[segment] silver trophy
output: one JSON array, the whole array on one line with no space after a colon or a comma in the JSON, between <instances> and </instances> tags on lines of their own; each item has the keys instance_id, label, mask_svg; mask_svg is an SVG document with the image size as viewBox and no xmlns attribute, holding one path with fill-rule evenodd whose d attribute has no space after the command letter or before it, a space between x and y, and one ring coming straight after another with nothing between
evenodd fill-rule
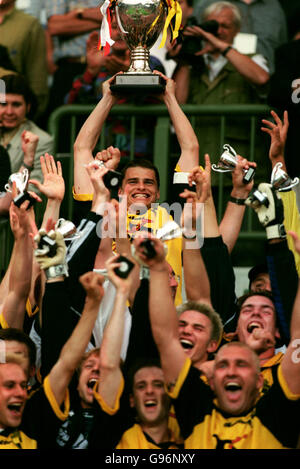
<instances>
[{"instance_id":1,"label":"silver trophy","mask_svg":"<svg viewBox=\"0 0 300 469\"><path fill-rule=\"evenodd\" d=\"M288 191L290 190L299 183L299 179L300 178L296 177L292 180L288 175L282 168L282 163L278 162L274 167L272 171L271 178L271 183L274 188L275 189L281 192L282 191Z\"/></svg>"},{"instance_id":2,"label":"silver trophy","mask_svg":"<svg viewBox=\"0 0 300 469\"><path fill-rule=\"evenodd\" d=\"M27 189L29 177L29 171L25 168L24 170L17 173L14 173L10 175L8 182L5 186L5 190L8 192L12 192L13 184L15 181L17 191L17 195L14 197L13 201L16 206L20 207L27 199L29 202L27 209L28 209L36 202L35 198L31 196Z\"/></svg>"},{"instance_id":3,"label":"silver trophy","mask_svg":"<svg viewBox=\"0 0 300 469\"><path fill-rule=\"evenodd\" d=\"M271 176L270 186L272 186L275 191L282 192L286 192L291 190L295 186L299 183L299 178L296 177L292 180L288 175L282 168L282 163L278 162L274 167L272 171ZM268 207L269 203L268 196L262 191L256 188L249 196L245 203L253 208L257 208L262 205Z\"/></svg>"},{"instance_id":4,"label":"silver trophy","mask_svg":"<svg viewBox=\"0 0 300 469\"><path fill-rule=\"evenodd\" d=\"M59 218L55 225L55 231L57 231L63 235L65 241L72 241L81 237L81 233L77 231L77 229L73 222L72 222L63 218Z\"/></svg>"},{"instance_id":5,"label":"silver trophy","mask_svg":"<svg viewBox=\"0 0 300 469\"><path fill-rule=\"evenodd\" d=\"M233 172L237 164L237 153L228 143L223 146L224 151L220 157L218 164L213 164L212 169L217 172L224 173L229 172ZM245 174L243 180L244 183L247 184L253 179L255 173L255 169L251 167L247 170L244 170Z\"/></svg>"},{"instance_id":6,"label":"silver trophy","mask_svg":"<svg viewBox=\"0 0 300 469\"><path fill-rule=\"evenodd\" d=\"M127 72L116 76L115 83L110 86L112 92L128 94L132 93L137 94L142 94L146 92L153 93L162 93L164 90L164 80L158 75L152 73L149 63L150 49L155 43L164 27L167 15L167 5L164 0L117 0L115 8L116 17L119 29L124 40L130 49L131 63Z\"/></svg>"},{"instance_id":7,"label":"silver trophy","mask_svg":"<svg viewBox=\"0 0 300 469\"><path fill-rule=\"evenodd\" d=\"M5 186L5 190L8 192L12 192L13 183L15 182L18 193L23 194L26 190L28 182L29 177L29 173L26 167L23 171L16 173L11 174L8 180L8 182Z\"/></svg>"}]
</instances>

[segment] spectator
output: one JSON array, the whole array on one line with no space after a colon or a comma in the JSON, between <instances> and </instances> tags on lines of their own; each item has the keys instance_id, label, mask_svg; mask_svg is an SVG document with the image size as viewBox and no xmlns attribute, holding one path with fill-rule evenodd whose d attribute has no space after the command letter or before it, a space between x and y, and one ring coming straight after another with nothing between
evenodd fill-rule
<instances>
[{"instance_id":1,"label":"spectator","mask_svg":"<svg viewBox=\"0 0 300 469\"><path fill-rule=\"evenodd\" d=\"M0 43L8 49L12 61L16 68L16 71L24 76L29 86L37 97L37 105L36 114L32 116L36 118L42 114L46 109L48 98L46 52L45 32L37 19L15 8L15 0L3 0L0 5Z\"/></svg>"},{"instance_id":2,"label":"spectator","mask_svg":"<svg viewBox=\"0 0 300 469\"><path fill-rule=\"evenodd\" d=\"M44 0L31 0L30 3L24 2L21 0L17 0L16 3L16 8L20 10L21 10L29 15L33 16L39 20L43 27L44 27L46 23L45 12L44 4Z\"/></svg>"},{"instance_id":3,"label":"spectator","mask_svg":"<svg viewBox=\"0 0 300 469\"><path fill-rule=\"evenodd\" d=\"M102 18L99 7L99 2L95 0L89 0L84 3L84 8L79 0L74 1L66 0L61 1L46 0L45 5L47 17L47 28L49 36L49 40L53 45L53 55L51 59L54 63L54 74L50 92L49 109L50 112L59 106L64 104L64 99L66 95L71 88L73 80L77 75L81 75L85 71L86 51L86 43L89 33L94 30L99 30ZM51 48L49 48L49 54L51 54Z\"/></svg>"},{"instance_id":4,"label":"spectator","mask_svg":"<svg viewBox=\"0 0 300 469\"><path fill-rule=\"evenodd\" d=\"M42 180L42 175L40 163L40 155L47 152L52 153L53 140L51 136L41 129L31 120L31 116L34 115L35 99L27 83L21 75L8 75L2 78L6 87L5 103L0 103L0 142L7 150L10 158L11 170L14 173L26 168L33 179Z\"/></svg>"},{"instance_id":5,"label":"spectator","mask_svg":"<svg viewBox=\"0 0 300 469\"><path fill-rule=\"evenodd\" d=\"M257 54L251 57L238 52L232 44L240 28L241 20L238 8L229 2L216 2L206 9L203 15L203 20L216 20L220 25L216 36L203 30L198 26L190 26L186 28L184 35L200 37L205 41L203 48L195 54L204 58L205 65L203 71L198 73L185 62L179 62L178 66L174 73L173 77L177 84L176 96L180 103L205 104L231 104L260 103L264 101L266 97L265 86L269 79L269 72L261 55ZM218 118L206 117L197 117L195 131L204 153L208 153L215 164L219 160L220 152L220 122ZM225 142L229 142L235 148L238 153L246 156L249 145L249 137L248 124L240 118L228 118L225 131ZM264 167L260 163L263 152L263 147L257 143L255 155L257 166L256 177L261 177L264 172ZM215 172L212 176L212 186L217 184L217 176ZM223 184L228 185L226 179Z\"/></svg>"},{"instance_id":6,"label":"spectator","mask_svg":"<svg viewBox=\"0 0 300 469\"><path fill-rule=\"evenodd\" d=\"M239 8L242 19L241 24L241 33L252 34L257 42L256 51L254 48L254 53L261 54L267 61L267 66L271 75L274 71L274 52L276 48L287 41L287 27L285 14L278 0L228 0L235 6ZM199 19L203 17L203 13L206 8L216 1L214 0L204 0L200 1L196 0L195 9L195 16ZM249 40L246 36L245 41Z\"/></svg>"}]
</instances>

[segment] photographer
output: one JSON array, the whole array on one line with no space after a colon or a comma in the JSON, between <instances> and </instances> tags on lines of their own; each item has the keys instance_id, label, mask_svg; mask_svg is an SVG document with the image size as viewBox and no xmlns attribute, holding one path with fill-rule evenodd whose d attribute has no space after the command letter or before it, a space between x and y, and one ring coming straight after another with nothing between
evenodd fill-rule
<instances>
[{"instance_id":1,"label":"photographer","mask_svg":"<svg viewBox=\"0 0 300 469\"><path fill-rule=\"evenodd\" d=\"M182 52L186 47L186 41L197 38L199 42L199 49L195 52L193 62L179 61L173 77L177 84L176 97L180 104L190 103L195 104L233 104L260 103L265 100L265 86L269 79L269 75L264 59L260 54L252 57L239 53L232 45L235 37L241 28L241 18L238 8L228 2L216 2L205 11L203 17L204 27L213 26L213 20L219 24L215 35L206 31L200 26L187 26L183 33L183 43L179 46ZM210 154L213 164L219 158L219 120L214 117L197 118L195 130L203 152ZM247 155L249 137L248 122L243 123L241 118L235 120L231 118L226 121L225 138L229 140L234 147L236 143L239 154ZM194 65L197 59L203 61L203 68L199 71ZM213 173L213 186L219 178Z\"/></svg>"}]
</instances>

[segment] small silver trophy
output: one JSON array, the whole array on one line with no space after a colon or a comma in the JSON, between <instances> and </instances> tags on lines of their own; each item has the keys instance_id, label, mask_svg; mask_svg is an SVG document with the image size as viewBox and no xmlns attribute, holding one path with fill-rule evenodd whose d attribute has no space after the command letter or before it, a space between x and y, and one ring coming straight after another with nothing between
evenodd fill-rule
<instances>
[{"instance_id":1,"label":"small silver trophy","mask_svg":"<svg viewBox=\"0 0 300 469\"><path fill-rule=\"evenodd\" d=\"M72 222L63 218L59 218L55 225L55 231L57 231L63 235L65 241L72 241L72 240L80 238L81 236L80 232L78 232L76 227L73 222Z\"/></svg>"},{"instance_id":2,"label":"small silver trophy","mask_svg":"<svg viewBox=\"0 0 300 469\"><path fill-rule=\"evenodd\" d=\"M237 164L237 153L228 143L223 146L224 151L220 157L218 164L213 164L212 169L217 172L224 173L229 172L233 172ZM251 167L247 170L244 170L245 174L243 180L244 183L247 184L252 180L255 174L255 169Z\"/></svg>"},{"instance_id":3,"label":"small silver trophy","mask_svg":"<svg viewBox=\"0 0 300 469\"><path fill-rule=\"evenodd\" d=\"M274 188L275 189L281 192L282 191L288 191L290 190L299 183L299 179L300 178L296 177L292 180L288 175L282 168L282 163L278 162L274 167L272 171L271 178L271 183Z\"/></svg>"},{"instance_id":4,"label":"small silver trophy","mask_svg":"<svg viewBox=\"0 0 300 469\"><path fill-rule=\"evenodd\" d=\"M270 186L275 190L279 192L286 192L291 190L295 186L299 183L299 178L296 177L292 180L288 175L282 168L282 163L278 162L274 167L272 171L271 176ZM262 205L269 206L269 201L266 194L262 191L256 188L249 196L245 203L253 208L256 208Z\"/></svg>"},{"instance_id":5,"label":"small silver trophy","mask_svg":"<svg viewBox=\"0 0 300 469\"><path fill-rule=\"evenodd\" d=\"M12 192L13 184L15 181L17 192L17 194L13 200L14 204L19 207L28 199L29 203L27 209L28 209L34 204L36 200L27 191L28 182L29 178L29 174L28 170L24 167L23 171L11 174L9 178L8 182L5 186L5 190L8 192Z\"/></svg>"},{"instance_id":6,"label":"small silver trophy","mask_svg":"<svg viewBox=\"0 0 300 469\"><path fill-rule=\"evenodd\" d=\"M11 174L8 180L8 182L5 186L5 190L8 192L12 192L13 183L15 182L18 193L23 194L26 190L28 182L29 177L29 173L27 169L25 168L24 167L23 171Z\"/></svg>"}]
</instances>

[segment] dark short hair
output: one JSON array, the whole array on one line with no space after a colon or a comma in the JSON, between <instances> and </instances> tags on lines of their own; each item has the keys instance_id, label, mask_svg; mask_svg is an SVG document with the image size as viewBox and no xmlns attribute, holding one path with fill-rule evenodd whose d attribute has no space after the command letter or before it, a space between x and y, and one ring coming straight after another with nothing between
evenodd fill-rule
<instances>
[{"instance_id":1,"label":"dark short hair","mask_svg":"<svg viewBox=\"0 0 300 469\"><path fill-rule=\"evenodd\" d=\"M249 284L249 289L251 284L257 277L257 276L263 273L269 273L267 263L262 263L254 266L249 270L248 274Z\"/></svg>"},{"instance_id":2,"label":"dark short hair","mask_svg":"<svg viewBox=\"0 0 300 469\"><path fill-rule=\"evenodd\" d=\"M125 176L127 169L132 168L139 167L152 170L154 171L157 185L158 189L160 186L160 179L159 172L156 166L155 166L150 160L137 158L130 161L123 167L122 172L122 183Z\"/></svg>"},{"instance_id":3,"label":"dark short hair","mask_svg":"<svg viewBox=\"0 0 300 469\"><path fill-rule=\"evenodd\" d=\"M267 298L271 300L274 306L275 314L274 316L275 320L275 326L277 326L278 319L277 316L276 306L274 297L270 291L268 290L257 291L250 291L247 293L238 298L237 303L237 315L239 316L242 307L245 301L249 298L253 296L262 296Z\"/></svg>"},{"instance_id":4,"label":"dark short hair","mask_svg":"<svg viewBox=\"0 0 300 469\"><path fill-rule=\"evenodd\" d=\"M0 329L0 340L9 341L14 341L25 344L27 348L28 352L29 360L31 366L35 366L36 362L36 347L34 342L33 341L26 333L19 329L15 328L8 328L4 329Z\"/></svg>"},{"instance_id":5,"label":"dark short hair","mask_svg":"<svg viewBox=\"0 0 300 469\"><path fill-rule=\"evenodd\" d=\"M26 104L30 106L30 110L27 116L34 116L37 108L37 99L35 95L31 89L26 79L22 75L18 74L7 74L1 78L5 84L5 90L6 94L15 94L23 96Z\"/></svg>"},{"instance_id":6,"label":"dark short hair","mask_svg":"<svg viewBox=\"0 0 300 469\"><path fill-rule=\"evenodd\" d=\"M139 357L131 364L128 370L127 377L128 392L132 392L133 390L134 379L135 375L140 369L154 367L161 368L161 364L159 359L158 358L150 357Z\"/></svg>"}]
</instances>

